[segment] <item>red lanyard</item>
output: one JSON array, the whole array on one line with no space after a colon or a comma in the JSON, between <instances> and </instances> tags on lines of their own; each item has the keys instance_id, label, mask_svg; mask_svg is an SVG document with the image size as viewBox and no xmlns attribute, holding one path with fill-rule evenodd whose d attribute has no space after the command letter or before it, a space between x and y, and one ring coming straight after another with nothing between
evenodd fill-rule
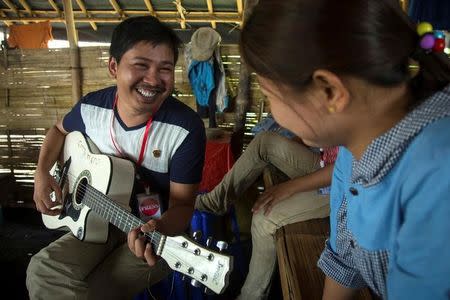
<instances>
[{"instance_id":1,"label":"red lanyard","mask_svg":"<svg viewBox=\"0 0 450 300\"><path fill-rule=\"evenodd\" d=\"M145 155L145 151L147 146L149 133L153 118L153 113L148 120L146 126L144 134L142 138L141 148L139 153L139 157L137 163L137 167L141 166L142 163ZM115 99L113 105L110 130L110 134L111 140L116 150L121 157L125 157L123 150L121 150L115 138L114 130L113 129L115 114L114 110L116 106L118 98L118 96L116 93Z\"/></svg>"}]
</instances>

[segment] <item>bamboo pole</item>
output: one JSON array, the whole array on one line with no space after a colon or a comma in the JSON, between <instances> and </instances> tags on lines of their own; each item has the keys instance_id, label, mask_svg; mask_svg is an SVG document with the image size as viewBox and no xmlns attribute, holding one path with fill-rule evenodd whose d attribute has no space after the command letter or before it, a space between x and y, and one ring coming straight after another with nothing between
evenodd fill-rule
<instances>
[{"instance_id":1,"label":"bamboo pole","mask_svg":"<svg viewBox=\"0 0 450 300\"><path fill-rule=\"evenodd\" d=\"M234 131L240 132L244 130L246 114L249 108L250 98L250 75L247 66L243 60L241 55L240 72L239 79L238 94L236 98L235 126ZM243 18L244 24L253 9L257 4L259 0L246 0Z\"/></svg>"},{"instance_id":2,"label":"bamboo pole","mask_svg":"<svg viewBox=\"0 0 450 300\"><path fill-rule=\"evenodd\" d=\"M78 39L76 30L75 25L71 0L63 0L64 12L66 24L67 35L70 47L70 60L71 64L72 86L72 100L75 104L81 97L82 92L81 81L81 76L80 55L78 45Z\"/></svg>"},{"instance_id":3,"label":"bamboo pole","mask_svg":"<svg viewBox=\"0 0 450 300\"><path fill-rule=\"evenodd\" d=\"M212 0L207 0L207 2L208 12L212 15L214 12ZM212 28L216 29L216 23L217 22L213 21L211 23Z\"/></svg>"}]
</instances>

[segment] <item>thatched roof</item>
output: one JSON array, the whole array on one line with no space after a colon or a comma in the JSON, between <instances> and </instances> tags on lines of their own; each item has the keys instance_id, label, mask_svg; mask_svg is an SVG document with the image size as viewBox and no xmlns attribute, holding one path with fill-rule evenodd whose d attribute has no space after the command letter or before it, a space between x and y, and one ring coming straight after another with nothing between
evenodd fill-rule
<instances>
[{"instance_id":1,"label":"thatched roof","mask_svg":"<svg viewBox=\"0 0 450 300\"><path fill-rule=\"evenodd\" d=\"M115 25L127 17L152 14L175 29L184 41L188 40L193 32L199 27L208 26L215 28L222 36L223 43L235 43L243 20L243 10L244 0L71 0L72 7L71 12L66 7L70 0L0 0L0 21L4 28L14 24L24 24L49 20L52 24L54 37L58 39L66 39L65 22L68 14L73 13L73 17L80 41L100 41L109 42L112 29Z\"/></svg>"}]
</instances>

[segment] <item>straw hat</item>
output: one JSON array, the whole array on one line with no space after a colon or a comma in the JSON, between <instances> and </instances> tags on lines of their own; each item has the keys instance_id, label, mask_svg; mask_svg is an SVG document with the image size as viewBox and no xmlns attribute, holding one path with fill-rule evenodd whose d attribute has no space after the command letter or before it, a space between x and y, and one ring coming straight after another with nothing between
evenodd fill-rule
<instances>
[{"instance_id":1,"label":"straw hat","mask_svg":"<svg viewBox=\"0 0 450 300\"><path fill-rule=\"evenodd\" d=\"M221 37L218 32L216 32L213 28L207 27L201 27L195 31L191 38L191 51L193 59L199 61L205 61L209 59L213 55L214 51L220 42L221 41Z\"/></svg>"}]
</instances>

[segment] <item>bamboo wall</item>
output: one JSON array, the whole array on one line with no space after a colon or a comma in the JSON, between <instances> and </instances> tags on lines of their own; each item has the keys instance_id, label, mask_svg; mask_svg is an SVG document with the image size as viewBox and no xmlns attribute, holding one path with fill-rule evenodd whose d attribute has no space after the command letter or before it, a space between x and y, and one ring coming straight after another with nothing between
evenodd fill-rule
<instances>
[{"instance_id":1,"label":"bamboo wall","mask_svg":"<svg viewBox=\"0 0 450 300\"><path fill-rule=\"evenodd\" d=\"M33 176L40 146L47 130L73 106L69 49L34 49L32 50L10 50L6 52L0 52L0 173L10 173L14 176L19 188L25 191L20 200L26 203L31 203L30 191L33 184ZM107 47L80 48L80 58L82 70L82 90L83 94L114 84L114 80L109 76L107 65L109 56ZM220 48L227 79L230 97L234 97L237 93L240 57L237 45L225 45ZM177 98L186 103L195 109L195 100L188 79L183 55L181 53L175 72L175 86ZM264 99L253 76L252 81L252 101L250 111L257 115ZM232 127L234 116L230 111L224 115L223 127Z\"/></svg>"}]
</instances>

